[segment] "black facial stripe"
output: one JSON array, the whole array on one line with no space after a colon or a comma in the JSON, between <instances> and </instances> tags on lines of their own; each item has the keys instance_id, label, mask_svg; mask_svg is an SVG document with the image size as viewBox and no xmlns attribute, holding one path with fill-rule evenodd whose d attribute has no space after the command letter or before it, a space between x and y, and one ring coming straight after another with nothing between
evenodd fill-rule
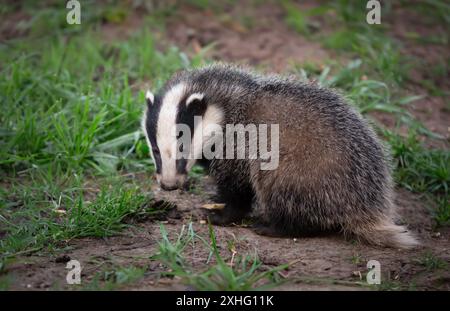
<instances>
[{"instance_id":1,"label":"black facial stripe","mask_svg":"<svg viewBox=\"0 0 450 311\"><path fill-rule=\"evenodd\" d=\"M187 164L187 160L183 158L176 160L176 170L178 174L187 174L186 168Z\"/></svg>"},{"instance_id":2,"label":"black facial stripe","mask_svg":"<svg viewBox=\"0 0 450 311\"><path fill-rule=\"evenodd\" d=\"M176 124L187 124L191 132L191 137L194 133L194 116L203 116L207 108L206 103L204 99L200 100L195 100L186 108L186 102L187 98L184 98L180 104L178 110L176 120Z\"/></svg>"},{"instance_id":3,"label":"black facial stripe","mask_svg":"<svg viewBox=\"0 0 450 311\"><path fill-rule=\"evenodd\" d=\"M178 110L176 120L176 124L185 124L189 127L191 134L191 138L193 137L195 129L194 126L194 116L203 116L207 109L207 105L204 99L199 100L197 99L190 103L188 107L186 107L186 103L187 97L186 97L179 103ZM176 165L177 173L182 174L186 174L187 159L182 158L176 160Z\"/></svg>"},{"instance_id":4,"label":"black facial stripe","mask_svg":"<svg viewBox=\"0 0 450 311\"><path fill-rule=\"evenodd\" d=\"M159 148L156 140L157 124L161 107L161 98L158 96L156 96L153 104L148 104L146 119L146 124L145 124L148 137L152 147L152 153L154 158L156 169L156 174L161 174L162 163Z\"/></svg>"}]
</instances>

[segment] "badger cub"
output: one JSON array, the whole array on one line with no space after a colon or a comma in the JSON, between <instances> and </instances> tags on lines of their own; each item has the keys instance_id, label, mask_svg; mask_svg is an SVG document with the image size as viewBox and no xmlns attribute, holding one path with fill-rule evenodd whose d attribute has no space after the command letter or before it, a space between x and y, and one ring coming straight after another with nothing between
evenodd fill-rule
<instances>
[{"instance_id":1,"label":"badger cub","mask_svg":"<svg viewBox=\"0 0 450 311\"><path fill-rule=\"evenodd\" d=\"M375 245L408 248L415 246L417 242L405 228L394 223L393 184L391 178L388 156L376 135L359 113L346 103L342 97L331 90L287 78L258 75L248 70L226 65L213 65L205 68L179 72L172 77L155 96L149 90L146 95L147 105L142 124L156 167L156 175L162 189L171 190L185 186L187 173L204 153L202 147L214 136L209 128L213 125L219 126L227 137L227 125L241 124L245 126L252 124L278 125L278 142L277 167L273 169L261 169L261 163L266 160L256 157L248 157L235 159L223 156L210 159L209 172L217 182L218 196L225 205L223 210L210 212L211 223L223 225L239 221L250 212L253 205L258 219L255 229L257 233L274 236L312 234L322 231L337 231ZM181 124L189 127L193 140L203 138L202 144L179 144L180 135L174 134L174 129ZM180 151L189 156L180 158L175 155ZM195 117L201 117L201 122L196 124ZM261 151L258 144L257 155ZM231 146L224 144L225 149Z\"/></svg>"}]
</instances>

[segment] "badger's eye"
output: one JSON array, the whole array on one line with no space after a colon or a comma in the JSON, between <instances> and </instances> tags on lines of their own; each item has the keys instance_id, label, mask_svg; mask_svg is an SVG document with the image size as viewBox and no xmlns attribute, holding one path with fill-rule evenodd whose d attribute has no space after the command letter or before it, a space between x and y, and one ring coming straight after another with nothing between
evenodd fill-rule
<instances>
[{"instance_id":1,"label":"badger's eye","mask_svg":"<svg viewBox=\"0 0 450 311\"><path fill-rule=\"evenodd\" d=\"M159 149L153 149L153 153L155 156L160 154L160 153Z\"/></svg>"}]
</instances>

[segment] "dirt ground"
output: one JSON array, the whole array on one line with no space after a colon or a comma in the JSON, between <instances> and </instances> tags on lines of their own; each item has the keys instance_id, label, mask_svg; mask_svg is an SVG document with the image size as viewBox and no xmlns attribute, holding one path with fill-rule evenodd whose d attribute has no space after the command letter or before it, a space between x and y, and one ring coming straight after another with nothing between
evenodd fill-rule
<instances>
[{"instance_id":1,"label":"dirt ground","mask_svg":"<svg viewBox=\"0 0 450 311\"><path fill-rule=\"evenodd\" d=\"M221 252L225 259L229 260L231 255L226 246L228 240L235 240L238 254L257 253L264 267L271 267L290 262L297 262L282 274L291 281L281 286L280 290L364 290L369 288L356 283L365 282L366 264L369 260L377 260L381 263L382 283L386 289L396 289L399 283L403 289L450 290L450 271L440 270L426 270L420 259L431 252L435 257L450 263L450 232L448 228L435 231L429 211L432 207L421 198L405 190L398 189L396 201L401 219L419 238L422 243L420 248L410 251L372 247L348 241L337 235L293 239L264 237L255 234L251 229L244 226L214 227ZM333 52L323 49L319 43L310 41L289 28L283 20L282 8L270 4L259 6L255 12L242 7L243 13L256 17L253 26L247 28L229 18L214 18L211 11L201 12L188 7L183 9L183 13L171 18L168 23L166 32L170 40L183 50L194 52L209 44L214 43L214 47L208 56L221 61L243 62L272 71L283 71L292 61L299 62L307 61L320 63L325 59L336 57ZM149 221L142 223L119 236L103 239L86 238L69 241L69 247L63 254L82 262L82 279L89 280L106 265L147 265L149 256L153 254L161 237L158 223ZM65 281L66 274L65 263L56 263L54 255L33 255L21 257L8 268L14 281L11 289L34 289L71 288ZM201 221L203 217L200 208L204 203L212 203L211 197L214 193L214 186L206 176L197 187L202 190L197 194L189 192L164 192L153 185L155 199L164 199L175 203L179 212L163 222L173 238L183 225L193 221L195 231L203 237L208 238L208 226ZM445 137L449 137L450 114L443 97L427 96L410 108L412 113L433 130ZM164 269L157 263L153 262L143 278L137 282L122 288L136 290L189 290L175 278L158 278L156 274ZM416 47L408 43L404 48L415 55L426 57L449 52L438 46ZM187 249L187 256L200 270L204 265L208 254L204 248ZM394 33L403 27L412 27L409 19L399 19L394 26ZM105 25L105 37L124 35L117 31L116 25L109 28ZM388 126L392 125L390 119L382 115L373 114L378 120ZM144 183L153 177L142 174L136 177ZM420 86L410 83L409 88L424 93ZM424 31L414 18L416 32ZM138 16L129 27L139 27ZM448 140L438 143L442 147L448 148ZM421 79L420 72L413 78ZM442 87L448 90L448 81ZM231 9L229 15L234 16Z\"/></svg>"},{"instance_id":2,"label":"dirt ground","mask_svg":"<svg viewBox=\"0 0 450 311\"><path fill-rule=\"evenodd\" d=\"M382 281L388 290L397 288L450 290L450 271L427 271L420 261L426 252L431 252L440 259L450 262L450 230L433 231L429 213L421 200L416 196L403 190L399 190L396 202L402 219L419 238L423 246L418 249L408 251L373 247L351 242L338 235L292 239L264 237L256 234L246 226L214 227L221 254L228 263L231 258L231 253L227 248L227 241L235 241L237 255L257 253L265 268L270 268L290 262L295 262L282 276L291 280L277 288L281 290L365 290L369 288L358 284L365 282L366 265L369 260L377 260L381 263ZM157 243L161 238L158 222L144 222L137 227L126 231L120 236L102 239L86 238L70 241L68 249L58 256L36 255L24 257L8 267L10 275L15 281L11 289L36 289L34 290L72 288L64 283L67 272L64 262L57 262L63 255L80 261L82 268L82 282L90 282L95 273L108 266L147 266L149 262L148 258L157 251ZM171 215L163 222L171 237L176 238L183 224L194 223L194 231L205 238L208 238L208 227L203 221L202 205L213 202L214 186L210 178L204 177L198 186L202 191L198 194L178 191L165 192L152 185L155 198L169 201L176 204L178 212ZM190 290L175 278L158 278L157 273L163 271L163 266L153 261L144 277L136 283L121 288L133 290ZM193 248L187 247L186 258L200 271L208 259L208 251L199 244ZM143 174L135 176L144 183L153 177Z\"/></svg>"}]
</instances>

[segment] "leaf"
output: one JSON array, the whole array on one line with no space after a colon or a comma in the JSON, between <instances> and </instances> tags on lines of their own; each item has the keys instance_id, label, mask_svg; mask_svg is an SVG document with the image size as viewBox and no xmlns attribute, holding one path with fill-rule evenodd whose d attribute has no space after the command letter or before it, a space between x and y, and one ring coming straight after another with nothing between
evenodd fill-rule
<instances>
[{"instance_id":1,"label":"leaf","mask_svg":"<svg viewBox=\"0 0 450 311\"><path fill-rule=\"evenodd\" d=\"M220 210L224 208L225 206L225 204L214 203L212 204L206 204L202 205L202 208L210 210Z\"/></svg>"},{"instance_id":2,"label":"leaf","mask_svg":"<svg viewBox=\"0 0 450 311\"><path fill-rule=\"evenodd\" d=\"M134 132L126 134L102 143L96 146L97 151L103 151L117 149L121 147L133 144L139 139L140 135L140 131L134 131Z\"/></svg>"}]
</instances>

